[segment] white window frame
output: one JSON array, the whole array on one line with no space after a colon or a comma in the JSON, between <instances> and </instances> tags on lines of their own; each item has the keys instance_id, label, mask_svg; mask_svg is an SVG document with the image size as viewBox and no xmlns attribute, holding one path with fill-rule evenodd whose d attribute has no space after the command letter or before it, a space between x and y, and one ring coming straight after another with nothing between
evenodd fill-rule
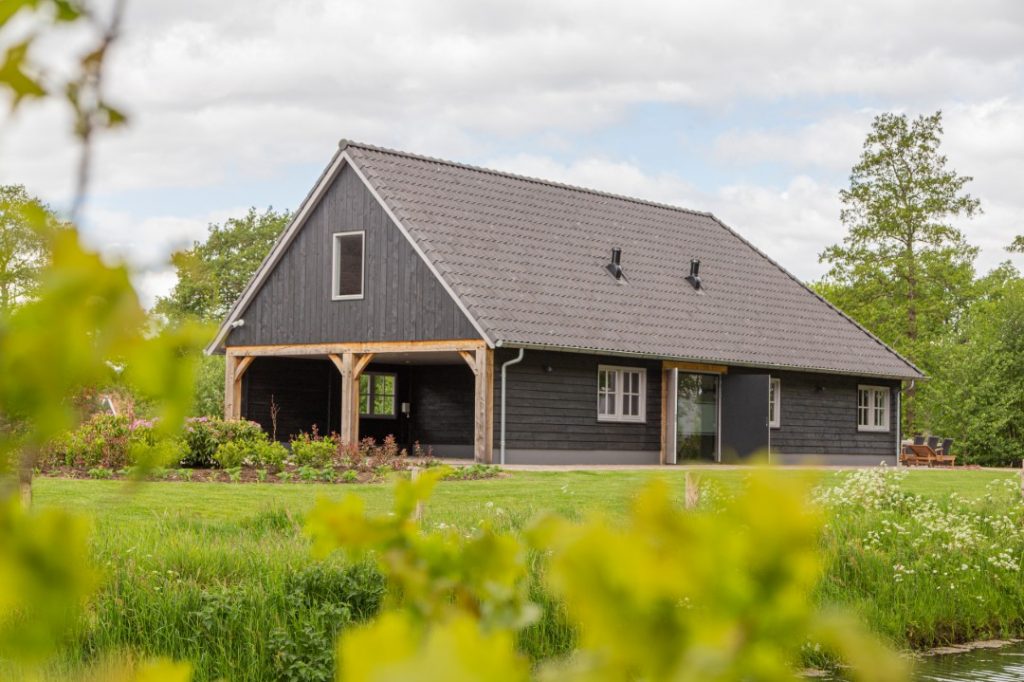
<instances>
[{"instance_id":1,"label":"white window frame","mask_svg":"<svg viewBox=\"0 0 1024 682\"><path fill-rule=\"evenodd\" d=\"M597 421L604 422L646 423L646 368L625 366L599 365L598 370L597 393ZM637 374L639 378L639 396L638 404L639 415L624 415L622 407L625 394L623 376L625 374ZM610 372L615 374L615 391L608 393L612 398L614 412L602 414L600 405L601 391L600 377L602 372Z\"/></svg>"},{"instance_id":2,"label":"white window frame","mask_svg":"<svg viewBox=\"0 0 1024 682\"><path fill-rule=\"evenodd\" d=\"M891 389L885 386L869 385L858 385L857 402L857 423L858 431L865 432L890 432ZM861 396L863 392L869 396L868 402L864 409L867 409L867 423L861 425ZM877 419L878 400L880 395L885 403L882 412L882 419L880 424Z\"/></svg>"},{"instance_id":3,"label":"white window frame","mask_svg":"<svg viewBox=\"0 0 1024 682\"><path fill-rule=\"evenodd\" d=\"M360 417L370 419L397 419L398 393L397 391L398 385L397 374L393 372L363 372L360 376L360 389L359 393L360 411ZM393 391L391 403L391 412L386 414L372 412L375 397L374 384L373 379L377 376L385 376L392 377L393 381ZM363 412L361 408L362 399L361 382L363 377L367 377L369 390L367 394L368 398L367 407L372 411L368 412Z\"/></svg>"},{"instance_id":4,"label":"white window frame","mask_svg":"<svg viewBox=\"0 0 1024 682\"><path fill-rule=\"evenodd\" d=\"M769 427L777 429L781 427L781 380L778 378L770 378L769 409ZM774 400L771 399L774 394Z\"/></svg>"},{"instance_id":5,"label":"white window frame","mask_svg":"<svg viewBox=\"0 0 1024 682\"><path fill-rule=\"evenodd\" d=\"M365 291L366 260L365 241L365 231L347 231L332 233L332 274L331 295L333 301L363 299ZM361 239L361 271L360 294L339 295L340 279L340 237L359 235Z\"/></svg>"}]
</instances>

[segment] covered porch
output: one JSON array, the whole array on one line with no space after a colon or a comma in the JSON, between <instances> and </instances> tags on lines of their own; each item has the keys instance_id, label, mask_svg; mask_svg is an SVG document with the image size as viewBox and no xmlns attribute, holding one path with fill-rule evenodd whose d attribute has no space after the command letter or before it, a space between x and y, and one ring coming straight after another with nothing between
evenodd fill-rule
<instances>
[{"instance_id":1,"label":"covered porch","mask_svg":"<svg viewBox=\"0 0 1024 682\"><path fill-rule=\"evenodd\" d=\"M225 417L253 419L279 440L285 440L301 431L310 432L314 427L322 434L337 433L344 443L356 443L368 436L380 442L389 435L411 452L414 442L442 457L469 458L486 464L493 460L493 352L480 340L432 341L236 346L226 348L225 379Z\"/></svg>"}]
</instances>

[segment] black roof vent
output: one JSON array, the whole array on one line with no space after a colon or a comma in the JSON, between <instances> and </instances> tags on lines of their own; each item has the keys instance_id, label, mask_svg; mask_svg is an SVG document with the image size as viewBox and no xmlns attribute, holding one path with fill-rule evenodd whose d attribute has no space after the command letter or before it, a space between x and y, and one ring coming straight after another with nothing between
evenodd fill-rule
<instances>
[{"instance_id":1,"label":"black roof vent","mask_svg":"<svg viewBox=\"0 0 1024 682\"><path fill-rule=\"evenodd\" d=\"M690 273L686 278L696 290L702 289L702 282L699 275L701 261L695 258L690 260Z\"/></svg>"},{"instance_id":2,"label":"black roof vent","mask_svg":"<svg viewBox=\"0 0 1024 682\"><path fill-rule=\"evenodd\" d=\"M611 261L606 267L609 273L617 280L621 280L624 276L621 264L621 248L617 247L612 248Z\"/></svg>"}]
</instances>

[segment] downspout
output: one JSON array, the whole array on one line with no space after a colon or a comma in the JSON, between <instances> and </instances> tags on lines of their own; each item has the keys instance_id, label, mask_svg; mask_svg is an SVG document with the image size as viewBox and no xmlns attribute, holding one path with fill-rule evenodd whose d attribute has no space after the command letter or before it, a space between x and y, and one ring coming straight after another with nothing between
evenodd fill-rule
<instances>
[{"instance_id":1,"label":"downspout","mask_svg":"<svg viewBox=\"0 0 1024 682\"><path fill-rule=\"evenodd\" d=\"M507 368L512 365L518 364L523 360L525 352L525 348L520 348L519 353L517 357L503 363L501 367L501 395L500 418L500 464L504 465L506 461L506 382Z\"/></svg>"}]
</instances>

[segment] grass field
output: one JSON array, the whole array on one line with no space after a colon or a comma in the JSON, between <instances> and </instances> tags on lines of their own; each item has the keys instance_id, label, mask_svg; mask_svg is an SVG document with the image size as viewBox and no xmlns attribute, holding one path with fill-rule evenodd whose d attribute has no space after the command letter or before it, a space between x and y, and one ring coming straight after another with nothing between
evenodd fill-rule
<instances>
[{"instance_id":1,"label":"grass field","mask_svg":"<svg viewBox=\"0 0 1024 682\"><path fill-rule=\"evenodd\" d=\"M89 614L66 647L62 664L69 668L113 654L162 654L195 662L199 679L257 680L266 679L305 680L330 679L334 638L347 624L368 618L377 610L385 585L371 565L347 566L337 556L324 561L313 560L301 531L302 517L320 496L335 500L349 493L363 496L370 511L385 512L390 506L391 488L381 485L247 484L159 482L128 486L123 482L37 478L35 485L36 504L60 506L93 518L95 556L105 575L103 587L91 605ZM863 539L903 513L888 509L865 515L854 507L847 522L837 523L823 546L829 567L820 599L847 604L896 645L918 645L982 635L1012 634L1021 629L1021 584L990 581L981 568L961 580L964 604L910 582L893 585L892 564L914 560L915 546L900 541L884 551L864 552ZM637 489L654 476L668 479L683 494L685 469L635 471L517 472L501 479L441 483L423 516L426 525L445 523L468 529L484 518L517 528L541 511L554 511L574 519L593 513L621 519ZM1016 471L911 471L898 485L940 505L949 503L951 492L982 505L978 520L995 515L991 483L1001 480L1004 494L1019 479ZM571 650L575 634L559 618L558 608L548 605L543 619L524 634L519 646L535 660ZM747 471L736 469L702 469L693 473L704 483L728 492L740 488ZM841 484L848 475L844 472L785 470L785 476L807 476L827 487ZM983 565L988 547L978 547L969 562ZM963 560L958 553L946 562L959 566Z\"/></svg>"},{"instance_id":2,"label":"grass field","mask_svg":"<svg viewBox=\"0 0 1024 682\"><path fill-rule=\"evenodd\" d=\"M386 511L390 504L390 488L380 485L276 484L244 484L157 482L131 486L120 482L38 478L35 489L39 505L56 505L90 514L102 528L111 522L120 528L137 524L152 524L171 517L183 517L210 522L238 521L262 510L283 509L299 516L319 498L336 499L351 492L363 496L370 511ZM519 517L542 511L554 511L571 516L594 511L616 518L624 514L635 491L651 478L664 478L682 485L686 469L622 471L517 472L501 479L445 483L439 487L427 512L427 521L457 523L478 519L488 501ZM919 470L912 470L903 484L908 491L939 499L954 491L967 498L981 497L992 480L1015 478L1018 473L1004 470ZM733 491L747 474L743 469L701 469L692 471L692 476ZM840 471L792 469L783 473L828 483L845 475Z\"/></svg>"}]
</instances>

